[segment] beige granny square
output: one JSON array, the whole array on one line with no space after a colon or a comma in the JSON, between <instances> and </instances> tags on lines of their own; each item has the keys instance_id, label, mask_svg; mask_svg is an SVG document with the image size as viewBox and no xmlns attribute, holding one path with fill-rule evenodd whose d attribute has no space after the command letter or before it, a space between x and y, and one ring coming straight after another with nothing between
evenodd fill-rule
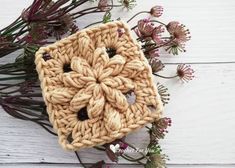
<instances>
[{"instance_id":1,"label":"beige granny square","mask_svg":"<svg viewBox=\"0 0 235 168\"><path fill-rule=\"evenodd\" d=\"M152 78L152 71L139 46L131 36L128 26L122 22L118 21L105 24L92 28L82 30L71 36L46 47L40 48L36 55L35 61L41 84L42 91L51 123L58 134L60 144L66 149L77 150L81 148L90 147L107 143L122 137L136 129L142 127L146 124L152 122L161 116L162 108L162 104L156 88ZM132 93L135 101L130 102L127 98Z\"/></svg>"}]
</instances>

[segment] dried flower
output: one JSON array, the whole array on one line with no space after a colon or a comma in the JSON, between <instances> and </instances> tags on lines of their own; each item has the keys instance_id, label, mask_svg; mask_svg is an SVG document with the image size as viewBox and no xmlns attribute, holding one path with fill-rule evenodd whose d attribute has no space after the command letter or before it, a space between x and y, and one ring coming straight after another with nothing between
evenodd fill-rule
<instances>
[{"instance_id":1,"label":"dried flower","mask_svg":"<svg viewBox=\"0 0 235 168\"><path fill-rule=\"evenodd\" d=\"M133 9L136 5L136 0L119 0L119 4L120 2L123 6L124 7L128 9Z\"/></svg>"},{"instance_id":2,"label":"dried flower","mask_svg":"<svg viewBox=\"0 0 235 168\"><path fill-rule=\"evenodd\" d=\"M149 162L148 160L145 166L145 168L166 168L166 159L165 155L160 154L156 153L154 154L150 154L149 158L150 160Z\"/></svg>"},{"instance_id":3,"label":"dried flower","mask_svg":"<svg viewBox=\"0 0 235 168\"><path fill-rule=\"evenodd\" d=\"M12 40L7 37L1 36L0 37L0 49L8 49L11 41ZM0 33L0 35L1 35L1 34Z\"/></svg>"},{"instance_id":4,"label":"dried flower","mask_svg":"<svg viewBox=\"0 0 235 168\"><path fill-rule=\"evenodd\" d=\"M160 17L163 13L163 7L161 6L155 6L151 8L150 13L152 16L156 17Z\"/></svg>"},{"instance_id":5,"label":"dried flower","mask_svg":"<svg viewBox=\"0 0 235 168\"><path fill-rule=\"evenodd\" d=\"M47 13L51 13L54 11L47 12L45 12L50 10L50 7L55 3L51 0L34 0L34 1L31 6L27 9L23 11L21 15L22 19L28 22L37 21L37 20L46 19L47 17L48 16L43 14ZM56 10L56 8L52 8L52 10Z\"/></svg>"},{"instance_id":6,"label":"dried flower","mask_svg":"<svg viewBox=\"0 0 235 168\"><path fill-rule=\"evenodd\" d=\"M147 41L154 40L155 43L157 44L161 44L163 42L161 38L161 33L165 32L164 31L164 29L162 25L158 26L155 26L154 23L153 23L148 19L141 19L143 20L139 20L137 26L134 30L137 35L140 39L143 39Z\"/></svg>"},{"instance_id":7,"label":"dried flower","mask_svg":"<svg viewBox=\"0 0 235 168\"><path fill-rule=\"evenodd\" d=\"M152 129L151 127L152 134L152 138L151 138L154 142L154 139L163 139L166 133L168 133L167 129L169 125L170 127L172 122L172 120L170 118L164 117L166 118L162 118L152 124Z\"/></svg>"},{"instance_id":8,"label":"dried flower","mask_svg":"<svg viewBox=\"0 0 235 168\"><path fill-rule=\"evenodd\" d=\"M164 46L166 46L166 51L169 53L174 55L178 55L180 51L181 52L186 52L185 48L185 44L180 42L176 40L174 40L172 41Z\"/></svg>"},{"instance_id":9,"label":"dried flower","mask_svg":"<svg viewBox=\"0 0 235 168\"><path fill-rule=\"evenodd\" d=\"M99 8L100 10L105 12L111 9L107 6L110 6L108 4L108 0L99 0L98 6L98 10Z\"/></svg>"},{"instance_id":10,"label":"dried flower","mask_svg":"<svg viewBox=\"0 0 235 168\"><path fill-rule=\"evenodd\" d=\"M139 38L148 38L150 37L151 39L154 30L155 28L153 23L151 23L149 19L141 19L143 20L139 20L137 25L137 29L136 27L135 32Z\"/></svg>"},{"instance_id":11,"label":"dried flower","mask_svg":"<svg viewBox=\"0 0 235 168\"><path fill-rule=\"evenodd\" d=\"M164 29L162 25L155 27L152 34L152 38L155 42L155 43L159 45L160 44L162 44L163 40L161 38L161 33L165 32L164 31Z\"/></svg>"},{"instance_id":12,"label":"dried flower","mask_svg":"<svg viewBox=\"0 0 235 168\"><path fill-rule=\"evenodd\" d=\"M169 97L170 95L171 94L167 93L168 90L169 89L159 83L157 83L157 86L158 92L161 98L161 100L163 103L163 105L168 104L168 103L170 99Z\"/></svg>"},{"instance_id":13,"label":"dried flower","mask_svg":"<svg viewBox=\"0 0 235 168\"><path fill-rule=\"evenodd\" d=\"M190 65L183 64L179 64L181 65L178 65L177 70L177 74L182 81L187 82L193 79L194 77L194 75L193 75L195 71L192 69Z\"/></svg>"},{"instance_id":14,"label":"dried flower","mask_svg":"<svg viewBox=\"0 0 235 168\"><path fill-rule=\"evenodd\" d=\"M185 29L185 26L176 21L171 21L173 22L168 23L167 27L166 25L168 31L173 37L174 39L180 43L184 43L189 40L190 40L191 37L188 35L190 34L189 29Z\"/></svg>"},{"instance_id":15,"label":"dried flower","mask_svg":"<svg viewBox=\"0 0 235 168\"><path fill-rule=\"evenodd\" d=\"M40 23L35 23L37 22L33 23L33 22L29 24L30 29L29 34L28 34L20 40L26 41L27 43L34 44L38 44L42 45L46 43L46 40L48 36L47 35L47 31L45 25L46 24Z\"/></svg>"},{"instance_id":16,"label":"dried flower","mask_svg":"<svg viewBox=\"0 0 235 168\"><path fill-rule=\"evenodd\" d=\"M68 14L66 14L62 16L57 20L56 20L49 24L48 25L47 30L48 28L48 35L51 36L56 37L57 40L62 38L60 37L70 31L71 33L71 31L75 31L76 28L77 30L77 28L74 21L73 22L73 18Z\"/></svg>"},{"instance_id":17,"label":"dried flower","mask_svg":"<svg viewBox=\"0 0 235 168\"><path fill-rule=\"evenodd\" d=\"M149 63L152 69L152 72L155 73L161 71L165 66L164 65L159 59L155 58L151 58L149 61Z\"/></svg>"},{"instance_id":18,"label":"dried flower","mask_svg":"<svg viewBox=\"0 0 235 168\"><path fill-rule=\"evenodd\" d=\"M152 47L149 43L150 47L146 46L146 48L144 49L149 50L145 52L145 57L148 59L158 58L159 56L159 50L157 48L153 49L152 48ZM147 43L146 43L147 45L149 44Z\"/></svg>"}]
</instances>

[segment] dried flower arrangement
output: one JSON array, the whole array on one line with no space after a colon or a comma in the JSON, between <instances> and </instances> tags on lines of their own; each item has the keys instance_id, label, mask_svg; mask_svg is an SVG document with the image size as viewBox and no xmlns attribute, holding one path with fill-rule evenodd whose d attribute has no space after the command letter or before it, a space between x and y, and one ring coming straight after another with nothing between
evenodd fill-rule
<instances>
[{"instance_id":1,"label":"dried flower arrangement","mask_svg":"<svg viewBox=\"0 0 235 168\"><path fill-rule=\"evenodd\" d=\"M35 54L40 47L53 43L62 38L80 31L76 22L82 17L94 13L105 13L101 22L92 22L84 28L87 28L95 24L113 22L111 12L113 8L123 8L132 9L136 4L135 0L119 0L117 5L113 1L103 0L96 2L92 2L89 0L35 0L27 9L25 9L22 13L15 21L6 27L0 30L0 58L5 57L16 51L20 52L14 62L0 65L0 96L0 104L7 113L16 118L35 122L52 134L58 136L53 130L52 124L50 124L45 102L43 100L35 64ZM182 24L176 21L173 21L166 24L157 19L163 14L163 8L160 6L154 6L148 11L142 11L136 14L127 21L128 24L131 21L138 15L144 13L148 13L149 17L138 21L136 25L130 29L136 38L144 55L152 69L152 73L157 77L167 79L178 78L185 82L191 81L194 77L194 72L190 65L181 64L177 67L175 75L169 77L160 75L158 72L163 70L165 66L160 59L160 49L164 49L170 54L177 55L181 52L185 52L185 43L190 39L189 30ZM112 142L99 146L93 147L98 150L104 151L113 162L118 162L118 158L121 157L131 162L139 163L146 168L161 168L166 167L167 156L163 154L159 144L159 140L164 138L167 131L167 127L171 125L171 118L163 117L152 123L151 127L145 126L149 134L150 140L147 153L136 150L136 147L126 141L124 137L117 139ZM165 106L169 100L169 95L166 87L158 83L156 86L162 102ZM131 149L135 150L141 156L136 158L124 152L127 149ZM94 3L93 7L78 10L78 7L86 3ZM92 168L100 168L105 165L104 161L100 161L90 167ZM46 61L51 59L51 54L45 53L42 58ZM118 37L121 38L124 33L123 29L118 29ZM86 167L81 160L76 151L74 152L82 165ZM111 49L106 52L111 55L116 53ZM84 118L88 117L86 113L82 113L80 117ZM130 91L126 96L132 96ZM63 68L70 70L69 66ZM168 36L164 35L168 32Z\"/></svg>"}]
</instances>

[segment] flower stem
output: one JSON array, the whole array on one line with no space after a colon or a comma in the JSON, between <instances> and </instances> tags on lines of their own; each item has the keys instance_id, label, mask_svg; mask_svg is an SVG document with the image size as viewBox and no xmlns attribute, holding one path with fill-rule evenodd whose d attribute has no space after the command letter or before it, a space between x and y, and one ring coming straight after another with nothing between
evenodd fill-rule
<instances>
[{"instance_id":1,"label":"flower stem","mask_svg":"<svg viewBox=\"0 0 235 168\"><path fill-rule=\"evenodd\" d=\"M85 28L87 28L91 26L96 24L103 23L103 21L98 21L93 23L92 23L84 27Z\"/></svg>"},{"instance_id":2,"label":"flower stem","mask_svg":"<svg viewBox=\"0 0 235 168\"><path fill-rule=\"evenodd\" d=\"M168 26L164 23L160 21L156 20L150 20L150 22L153 22L158 23L165 26L165 27Z\"/></svg>"},{"instance_id":3,"label":"flower stem","mask_svg":"<svg viewBox=\"0 0 235 168\"><path fill-rule=\"evenodd\" d=\"M122 142L126 144L133 149L137 151L138 151L137 148L130 144L125 141L121 140ZM144 153L139 151L139 152L142 156L148 160L150 159L144 154Z\"/></svg>"},{"instance_id":4,"label":"flower stem","mask_svg":"<svg viewBox=\"0 0 235 168\"><path fill-rule=\"evenodd\" d=\"M77 151L75 151L75 154L77 158L81 165L85 168L88 168L86 166L82 161L80 157L81 156L79 156Z\"/></svg>"},{"instance_id":5,"label":"flower stem","mask_svg":"<svg viewBox=\"0 0 235 168\"><path fill-rule=\"evenodd\" d=\"M149 14L151 12L147 11L142 11L135 14L135 15L130 18L127 22L128 23L132 20L137 16L144 13L148 13Z\"/></svg>"},{"instance_id":6,"label":"flower stem","mask_svg":"<svg viewBox=\"0 0 235 168\"><path fill-rule=\"evenodd\" d=\"M18 21L22 18L20 17L19 16L16 20L6 27L0 30L0 32L1 32L11 27L12 26L13 26L18 22L20 22Z\"/></svg>"},{"instance_id":7,"label":"flower stem","mask_svg":"<svg viewBox=\"0 0 235 168\"><path fill-rule=\"evenodd\" d=\"M153 75L166 79L170 79L178 77L178 75L172 76L168 77L170 76L166 77L168 76L164 76L157 74L153 73Z\"/></svg>"},{"instance_id":8,"label":"flower stem","mask_svg":"<svg viewBox=\"0 0 235 168\"><path fill-rule=\"evenodd\" d=\"M159 48L163 47L167 45L173 41L174 41L174 38L171 39L164 43L155 47L149 49L144 51L144 53L148 53L148 52L153 50ZM143 47L142 49L144 49Z\"/></svg>"},{"instance_id":9,"label":"flower stem","mask_svg":"<svg viewBox=\"0 0 235 168\"><path fill-rule=\"evenodd\" d=\"M123 156L129 158L131 160L133 161L131 162L135 162L145 159L145 157L143 156L138 158L134 158L126 154L123 154Z\"/></svg>"},{"instance_id":10,"label":"flower stem","mask_svg":"<svg viewBox=\"0 0 235 168\"><path fill-rule=\"evenodd\" d=\"M137 162L141 164L141 165L145 165L143 162L139 161L134 161L133 159L135 158L131 158L130 156L130 158L126 156L122 155L121 156L121 157L131 162Z\"/></svg>"},{"instance_id":11,"label":"flower stem","mask_svg":"<svg viewBox=\"0 0 235 168\"><path fill-rule=\"evenodd\" d=\"M94 148L101 151L105 151L105 149L101 147L97 146L92 147Z\"/></svg>"}]
</instances>

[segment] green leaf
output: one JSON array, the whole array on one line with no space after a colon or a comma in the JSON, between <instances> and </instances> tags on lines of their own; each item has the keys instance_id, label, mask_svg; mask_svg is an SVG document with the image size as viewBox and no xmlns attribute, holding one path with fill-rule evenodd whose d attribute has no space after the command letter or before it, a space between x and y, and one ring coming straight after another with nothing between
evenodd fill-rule
<instances>
[{"instance_id":1,"label":"green leaf","mask_svg":"<svg viewBox=\"0 0 235 168\"><path fill-rule=\"evenodd\" d=\"M111 18L111 14L108 10L103 17L103 23L107 23L112 21Z\"/></svg>"}]
</instances>

